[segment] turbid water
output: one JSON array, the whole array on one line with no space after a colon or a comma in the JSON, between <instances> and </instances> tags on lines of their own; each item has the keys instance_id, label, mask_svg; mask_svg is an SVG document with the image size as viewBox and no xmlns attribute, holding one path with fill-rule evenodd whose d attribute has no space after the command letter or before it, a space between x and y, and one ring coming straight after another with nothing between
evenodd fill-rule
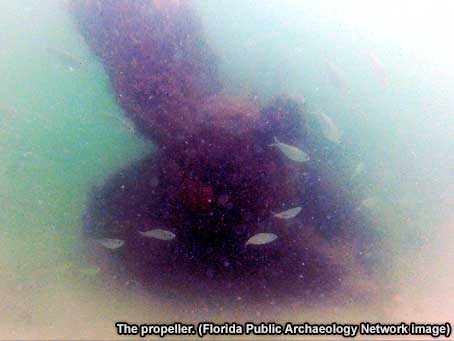
<instances>
[{"instance_id":1,"label":"turbid water","mask_svg":"<svg viewBox=\"0 0 454 341\"><path fill-rule=\"evenodd\" d=\"M220 57L222 74L234 92L251 93L261 99L284 93L304 98L307 111L325 111L342 133L342 150L346 157L340 172L348 178L362 162L352 185L360 199L374 198L365 204L379 219L386 252L393 256L388 268L394 292L385 304L357 302L347 306L320 305L298 306L279 310L278 320L326 322L367 320L389 322L396 321L445 322L453 317L454 277L453 269L454 143L454 63L442 24L447 18L432 23L432 35L424 31L414 33L418 20L427 25L424 8L413 8L401 19L391 14L388 30L381 30L377 20L367 20L365 8L356 8L349 2L345 12L328 2L266 1L196 1L195 6L203 21L206 35ZM82 216L91 187L103 184L106 178L156 148L130 129L100 61L90 53L64 4L55 1L25 2L3 1L0 5L0 27L2 32L0 62L0 262L0 338L87 339L116 337L114 321L128 321L137 323L172 322L181 318L174 307L167 308L163 298L124 278L125 288L99 279L97 270L82 256ZM210 320L220 321L247 320L250 313L226 309L215 316L196 310L192 316L183 316L187 321ZM368 16L385 20L387 12L377 7ZM408 17L414 26L405 27ZM445 3L435 13L442 14ZM348 15L362 13L360 17Z\"/></svg>"}]
</instances>

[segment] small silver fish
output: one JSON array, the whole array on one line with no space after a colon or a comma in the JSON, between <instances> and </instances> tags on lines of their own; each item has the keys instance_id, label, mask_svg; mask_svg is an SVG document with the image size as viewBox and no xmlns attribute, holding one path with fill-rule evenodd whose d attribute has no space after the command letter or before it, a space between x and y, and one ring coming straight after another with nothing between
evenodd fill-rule
<instances>
[{"instance_id":1,"label":"small silver fish","mask_svg":"<svg viewBox=\"0 0 454 341\"><path fill-rule=\"evenodd\" d=\"M273 216L280 219L290 219L294 218L301 212L302 208L300 207L297 207L289 209L288 210L277 213L274 213Z\"/></svg>"},{"instance_id":2,"label":"small silver fish","mask_svg":"<svg viewBox=\"0 0 454 341\"><path fill-rule=\"evenodd\" d=\"M272 242L278 238L277 235L276 235L272 233L258 233L248 239L245 245L262 245L267 244Z\"/></svg>"},{"instance_id":3,"label":"small silver fish","mask_svg":"<svg viewBox=\"0 0 454 341\"><path fill-rule=\"evenodd\" d=\"M348 88L347 83L343 74L344 73L341 73L339 68L332 62L327 60L325 60L325 64L328 77L330 82L333 86L334 87L340 91L344 92L348 92Z\"/></svg>"},{"instance_id":4,"label":"small silver fish","mask_svg":"<svg viewBox=\"0 0 454 341\"><path fill-rule=\"evenodd\" d=\"M95 239L95 241L104 247L108 249L117 249L123 246L125 242L124 240L118 239L105 238L101 238L99 239Z\"/></svg>"},{"instance_id":5,"label":"small silver fish","mask_svg":"<svg viewBox=\"0 0 454 341\"><path fill-rule=\"evenodd\" d=\"M373 73L378 82L382 85L380 86L387 87L389 84L389 76L384 65L377 55L376 55L371 51L367 51L367 55Z\"/></svg>"},{"instance_id":6,"label":"small silver fish","mask_svg":"<svg viewBox=\"0 0 454 341\"><path fill-rule=\"evenodd\" d=\"M317 117L323 134L325 137L327 139L334 143L339 144L341 141L341 133L337 126L336 126L331 118L323 112L322 111L314 113Z\"/></svg>"},{"instance_id":7,"label":"small silver fish","mask_svg":"<svg viewBox=\"0 0 454 341\"><path fill-rule=\"evenodd\" d=\"M67 66L70 71L74 71L76 69L80 68L84 63L81 59L66 51L61 50L54 48L47 48L48 52L55 56L55 58L59 60L63 65Z\"/></svg>"},{"instance_id":8,"label":"small silver fish","mask_svg":"<svg viewBox=\"0 0 454 341\"><path fill-rule=\"evenodd\" d=\"M131 122L127 120L123 119L122 121L121 119L124 128L129 132L133 134L136 134L136 129L132 122Z\"/></svg>"},{"instance_id":9,"label":"small silver fish","mask_svg":"<svg viewBox=\"0 0 454 341\"><path fill-rule=\"evenodd\" d=\"M138 232L144 237L151 238L162 240L171 240L175 238L176 236L175 234L169 231L160 229L154 229L143 232L141 231Z\"/></svg>"},{"instance_id":10,"label":"small silver fish","mask_svg":"<svg viewBox=\"0 0 454 341\"><path fill-rule=\"evenodd\" d=\"M76 268L75 271L81 274L89 277L93 277L97 275L100 271L100 268L98 267L79 267L81 268Z\"/></svg>"},{"instance_id":11,"label":"small silver fish","mask_svg":"<svg viewBox=\"0 0 454 341\"><path fill-rule=\"evenodd\" d=\"M134 134L136 133L136 130L132 122L129 121L121 117L115 115L108 112L99 112L98 114L102 116L103 116L115 119L116 120L123 125L124 128L130 132Z\"/></svg>"},{"instance_id":12,"label":"small silver fish","mask_svg":"<svg viewBox=\"0 0 454 341\"><path fill-rule=\"evenodd\" d=\"M359 209L363 207L369 209L369 210L373 210L377 208L378 203L378 199L375 197L368 197L360 202Z\"/></svg>"},{"instance_id":13,"label":"small silver fish","mask_svg":"<svg viewBox=\"0 0 454 341\"><path fill-rule=\"evenodd\" d=\"M358 176L362 174L365 168L365 166L364 162L359 162L355 168L350 178L352 180Z\"/></svg>"},{"instance_id":14,"label":"small silver fish","mask_svg":"<svg viewBox=\"0 0 454 341\"><path fill-rule=\"evenodd\" d=\"M99 267L90 266L84 267L86 266L82 266L72 263L67 263L60 266L62 267L57 268L57 270L73 274L78 273L84 276L93 277L97 275L100 271Z\"/></svg>"},{"instance_id":15,"label":"small silver fish","mask_svg":"<svg viewBox=\"0 0 454 341\"><path fill-rule=\"evenodd\" d=\"M281 142L275 137L274 138L274 143L269 146L274 146L278 147L285 156L291 160L298 162L304 162L309 161L309 156L304 152L298 148Z\"/></svg>"}]
</instances>

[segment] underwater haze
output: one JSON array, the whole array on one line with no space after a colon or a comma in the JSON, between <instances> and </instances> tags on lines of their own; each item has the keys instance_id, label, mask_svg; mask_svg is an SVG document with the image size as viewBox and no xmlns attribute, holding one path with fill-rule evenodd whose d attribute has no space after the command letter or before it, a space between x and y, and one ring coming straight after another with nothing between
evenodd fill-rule
<instances>
[{"instance_id":1,"label":"underwater haze","mask_svg":"<svg viewBox=\"0 0 454 341\"><path fill-rule=\"evenodd\" d=\"M219 75L228 93L253 99L258 103L267 103L280 96L297 99L306 117L308 133L315 139L309 162L325 162L336 174L335 186L351 200L352 214L364 214L371 223L367 227L381 242L373 247L375 268L368 269L366 279L356 279L348 286L361 297L329 290L313 301L280 291L265 304L255 297L246 303L245 294L226 293L226 298L212 285L208 302L186 287L179 298L179 285L171 287L167 296L125 270L130 265L113 250L118 246L93 240L86 213L100 188L107 189L147 156L153 158L160 145L146 135L122 108L103 61L91 50L66 3L54 0L32 1L0 1L0 75L0 316L0 339L118 339L114 322L146 323L216 321L309 321L318 323L367 321L445 323L454 317L454 54L450 35L454 27L448 14L454 6L450 1L386 2L266 0L196 0L189 2L202 23L204 37L218 59ZM242 253L253 247L254 257L260 257L261 248L298 233L304 240L305 228L290 229L300 211L290 211L282 220L288 230L252 237ZM271 148L285 162L296 162L295 151L270 140L262 149ZM147 233L161 243L179 243L177 230ZM240 288L255 280L253 270L239 274ZM348 257L341 245L333 257ZM346 250L356 247L346 241ZM328 236L322 225L320 235ZM303 295L312 295L309 287ZM311 225L305 219L301 226Z\"/></svg>"}]
</instances>

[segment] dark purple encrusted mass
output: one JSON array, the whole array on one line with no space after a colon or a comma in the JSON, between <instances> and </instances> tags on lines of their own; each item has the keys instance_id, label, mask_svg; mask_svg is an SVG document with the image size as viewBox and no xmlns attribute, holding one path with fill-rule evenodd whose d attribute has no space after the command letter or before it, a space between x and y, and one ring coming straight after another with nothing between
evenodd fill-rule
<instances>
[{"instance_id":1,"label":"dark purple encrusted mass","mask_svg":"<svg viewBox=\"0 0 454 341\"><path fill-rule=\"evenodd\" d=\"M355 276L366 282L378 266L380 242L368 217L355 208L358 204L336 172L341 163L342 154L339 146L308 136L302 104L283 96L262 107L254 98L229 96L224 90L217 71L216 57L205 41L201 23L188 2L176 1L112 0L77 0L72 2L71 9L80 29L91 49L102 61L113 85L119 103L142 135L158 144L158 152L134 163L106 181L105 185L93 189L85 215L85 237L89 240L95 238L119 238L127 242L111 256L123 271L150 290L159 293L172 292L176 295L202 296L213 304L240 297L246 303L269 303L278 300L308 301L317 299L329 292L351 292L339 299L349 300L353 294L349 289ZM275 137L281 141L303 149L311 158L310 162L301 163L290 160L277 148L271 146ZM177 237L169 241L145 238L138 233L153 228L171 230ZM278 239L270 244L245 246L247 240L259 231L277 234ZM287 220L276 218L274 213L298 206L303 210L295 218ZM359 289L363 297L372 296L368 289L363 286Z\"/></svg>"}]
</instances>

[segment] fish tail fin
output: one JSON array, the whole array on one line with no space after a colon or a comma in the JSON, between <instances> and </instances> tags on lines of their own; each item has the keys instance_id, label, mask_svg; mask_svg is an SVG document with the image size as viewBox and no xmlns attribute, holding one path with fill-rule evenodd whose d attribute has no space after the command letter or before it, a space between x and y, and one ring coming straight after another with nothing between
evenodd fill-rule
<instances>
[{"instance_id":1,"label":"fish tail fin","mask_svg":"<svg viewBox=\"0 0 454 341\"><path fill-rule=\"evenodd\" d=\"M268 146L274 146L280 143L280 142L275 135L274 137L273 135L273 143Z\"/></svg>"}]
</instances>

